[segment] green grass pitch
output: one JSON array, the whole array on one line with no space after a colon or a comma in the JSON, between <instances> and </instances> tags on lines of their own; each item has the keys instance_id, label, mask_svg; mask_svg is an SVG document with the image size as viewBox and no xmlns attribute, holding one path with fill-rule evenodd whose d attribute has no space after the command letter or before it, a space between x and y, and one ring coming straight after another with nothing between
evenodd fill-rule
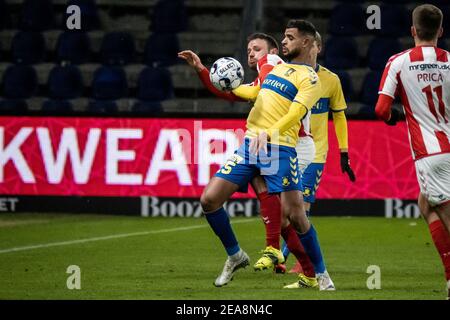
<instances>
[{"instance_id":1,"label":"green grass pitch","mask_svg":"<svg viewBox=\"0 0 450 320\"><path fill-rule=\"evenodd\" d=\"M221 270L226 257L219 241L208 226L205 219L181 218L174 219L83 215L3 214L0 217L0 299L163 299L167 300L208 299L232 300L243 299L269 300L278 299L300 300L319 299L445 299L446 293L443 268L424 221L377 218L313 217L328 268L337 288L337 292L320 292L314 289L286 290L281 287L297 280L294 274L275 274L271 271L255 272L251 266L237 272L233 281L223 288L215 288L212 283ZM241 246L250 256L254 264L264 246L264 227L259 218L233 218L232 222ZM381 290L368 290L366 283L369 275L366 270L372 264L381 268ZM70 275L66 272L69 265L78 265L81 271L81 290L68 290L66 283ZM292 255L288 261L288 266L292 266L294 262ZM20 250L11 251L12 247Z\"/></svg>"}]
</instances>

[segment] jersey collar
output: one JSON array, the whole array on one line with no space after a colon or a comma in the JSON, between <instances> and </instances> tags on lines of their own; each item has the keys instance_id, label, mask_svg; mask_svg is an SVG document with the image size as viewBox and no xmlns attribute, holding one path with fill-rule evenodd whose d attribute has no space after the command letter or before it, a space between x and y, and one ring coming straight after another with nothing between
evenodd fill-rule
<instances>
[{"instance_id":1,"label":"jersey collar","mask_svg":"<svg viewBox=\"0 0 450 320\"><path fill-rule=\"evenodd\" d=\"M287 63L291 64L300 65L304 65L312 68L312 66L308 64L304 63L289 62Z\"/></svg>"}]
</instances>

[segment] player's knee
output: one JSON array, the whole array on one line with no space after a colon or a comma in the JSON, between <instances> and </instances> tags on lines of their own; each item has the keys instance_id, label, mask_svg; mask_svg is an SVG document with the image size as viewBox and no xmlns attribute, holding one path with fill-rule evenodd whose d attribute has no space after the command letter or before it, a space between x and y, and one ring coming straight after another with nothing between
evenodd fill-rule
<instances>
[{"instance_id":1,"label":"player's knee","mask_svg":"<svg viewBox=\"0 0 450 320\"><path fill-rule=\"evenodd\" d=\"M281 229L284 229L288 227L289 225L289 220L283 215L282 214L281 225Z\"/></svg>"},{"instance_id":2,"label":"player's knee","mask_svg":"<svg viewBox=\"0 0 450 320\"><path fill-rule=\"evenodd\" d=\"M204 212L206 213L211 212L219 208L221 206L220 205L217 200L211 192L206 191L201 195L200 202L201 206Z\"/></svg>"},{"instance_id":3,"label":"player's knee","mask_svg":"<svg viewBox=\"0 0 450 320\"><path fill-rule=\"evenodd\" d=\"M305 218L300 216L292 216L290 222L294 228L296 230L301 233L305 233L309 230L310 226L310 225L309 221Z\"/></svg>"},{"instance_id":4,"label":"player's knee","mask_svg":"<svg viewBox=\"0 0 450 320\"><path fill-rule=\"evenodd\" d=\"M419 209L424 219L428 222L429 222L430 218L430 214L431 212L430 207L428 201L425 197L425 196L421 194L418 199L418 203Z\"/></svg>"},{"instance_id":5,"label":"player's knee","mask_svg":"<svg viewBox=\"0 0 450 320\"><path fill-rule=\"evenodd\" d=\"M254 190L257 195L261 195L260 194L268 191L264 180L261 176L256 176L251 182L251 184Z\"/></svg>"}]
</instances>

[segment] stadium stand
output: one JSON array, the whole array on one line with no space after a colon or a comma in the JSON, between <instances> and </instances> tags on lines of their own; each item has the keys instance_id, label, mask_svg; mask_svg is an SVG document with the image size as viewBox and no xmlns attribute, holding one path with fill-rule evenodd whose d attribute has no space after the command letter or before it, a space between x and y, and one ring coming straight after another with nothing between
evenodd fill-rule
<instances>
[{"instance_id":1,"label":"stadium stand","mask_svg":"<svg viewBox=\"0 0 450 320\"><path fill-rule=\"evenodd\" d=\"M151 35L146 42L144 53L144 63L148 65L154 65L165 66L165 67L176 64L178 60L177 54L180 50L179 42L176 34L172 33L162 33L156 32Z\"/></svg>"},{"instance_id":2,"label":"stadium stand","mask_svg":"<svg viewBox=\"0 0 450 320\"><path fill-rule=\"evenodd\" d=\"M128 64L134 61L135 53L135 46L133 37L129 33L123 32L111 32L104 35L100 51L101 61L103 64L114 65L123 65Z\"/></svg>"},{"instance_id":3,"label":"stadium stand","mask_svg":"<svg viewBox=\"0 0 450 320\"><path fill-rule=\"evenodd\" d=\"M81 32L65 31L58 37L56 48L56 53L57 61L62 64L68 63L75 64L81 64L89 62L91 58L91 46L89 38L85 32Z\"/></svg>"},{"instance_id":4,"label":"stadium stand","mask_svg":"<svg viewBox=\"0 0 450 320\"><path fill-rule=\"evenodd\" d=\"M27 106L25 99L32 97L36 93L38 84L37 81L37 76L35 71L31 66L25 65L10 65L7 69L3 76L2 83L2 99L0 102L0 110L8 112L25 111Z\"/></svg>"},{"instance_id":5,"label":"stadium stand","mask_svg":"<svg viewBox=\"0 0 450 320\"><path fill-rule=\"evenodd\" d=\"M20 29L24 30L33 31L42 31L51 29L55 27L55 22L54 18L55 16L52 3L50 0L25 0L22 6L22 11L21 18Z\"/></svg>"},{"instance_id":6,"label":"stadium stand","mask_svg":"<svg viewBox=\"0 0 450 320\"><path fill-rule=\"evenodd\" d=\"M385 66L388 59L393 55L402 51L401 43L396 38L384 37L374 38L370 43L368 51L368 65L370 69L375 70L383 70Z\"/></svg>"},{"instance_id":7,"label":"stadium stand","mask_svg":"<svg viewBox=\"0 0 450 320\"><path fill-rule=\"evenodd\" d=\"M0 70L2 105L11 105L14 96L6 88L12 81L6 71L13 65L27 64L36 75L36 88L19 97L17 112L69 112L82 113L123 112L128 115L148 113L189 114L242 117L250 110L246 103L232 103L217 100L206 90L190 67L178 60L176 53L182 49L192 49L199 54L204 64L208 66L218 58L224 56L244 57L245 34L243 34L245 0L232 0L221 2L206 0L132 0L128 1L110 0L0 0ZM374 99L375 90L369 90L374 74L382 70L389 56L412 45L412 40L408 33L410 11L418 2L409 0L380 1L383 30L368 30L365 25L367 1L327 0L318 2L291 0L264 1L264 10L255 25L258 30L271 33L281 42L285 24L291 17L311 20L322 34L324 46L318 62L340 75L349 106L348 115L360 117ZM66 30L67 5L78 5L81 10L81 30ZM117 82L101 82L97 72L108 70L111 77L113 72L105 66L115 66ZM450 16L450 5L445 0L429 0L441 6L446 16ZM448 48L449 35L446 31L439 44L444 49ZM246 81L251 81L255 74L246 69ZM445 19L443 28L450 29L449 19ZM64 68L75 64L77 68Z\"/></svg>"},{"instance_id":8,"label":"stadium stand","mask_svg":"<svg viewBox=\"0 0 450 320\"><path fill-rule=\"evenodd\" d=\"M385 4L380 7L381 17L381 22L382 28L378 29L378 34L385 36L390 36L399 37L408 36L411 24L411 12L404 5L396 4Z\"/></svg>"},{"instance_id":9,"label":"stadium stand","mask_svg":"<svg viewBox=\"0 0 450 320\"><path fill-rule=\"evenodd\" d=\"M329 32L334 35L349 36L360 35L358 34L364 33L366 29L365 26L366 21L363 9L360 5L356 4L350 4L344 3L338 5L334 7L331 13L330 22Z\"/></svg>"},{"instance_id":10,"label":"stadium stand","mask_svg":"<svg viewBox=\"0 0 450 320\"><path fill-rule=\"evenodd\" d=\"M333 70L342 69L349 69L353 68L358 67L359 59L358 49L356 42L353 37L340 37L336 36L328 39L325 45L325 65Z\"/></svg>"},{"instance_id":11,"label":"stadium stand","mask_svg":"<svg viewBox=\"0 0 450 320\"><path fill-rule=\"evenodd\" d=\"M100 22L97 5L94 0L73 0L68 2L68 6L75 5L79 7L81 12L83 13L81 17L81 24L84 31L90 31L100 29ZM66 18L62 22L62 28L65 28L65 22L70 15L66 13Z\"/></svg>"},{"instance_id":12,"label":"stadium stand","mask_svg":"<svg viewBox=\"0 0 450 320\"><path fill-rule=\"evenodd\" d=\"M12 58L12 62L19 64L36 64L43 61L46 49L45 42L44 38L41 33L32 31L18 31L15 35L12 41L11 50Z\"/></svg>"}]
</instances>

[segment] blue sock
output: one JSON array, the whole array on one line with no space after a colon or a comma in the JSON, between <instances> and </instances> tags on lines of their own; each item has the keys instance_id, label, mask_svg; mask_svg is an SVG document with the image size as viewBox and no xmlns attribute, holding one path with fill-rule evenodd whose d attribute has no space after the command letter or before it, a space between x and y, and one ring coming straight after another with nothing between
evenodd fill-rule
<instances>
[{"instance_id":1,"label":"blue sock","mask_svg":"<svg viewBox=\"0 0 450 320\"><path fill-rule=\"evenodd\" d=\"M314 267L316 273L322 273L326 270L324 261L322 255L318 239L317 234L312 224L311 223L309 231L304 234L298 234L300 240Z\"/></svg>"},{"instance_id":2,"label":"blue sock","mask_svg":"<svg viewBox=\"0 0 450 320\"><path fill-rule=\"evenodd\" d=\"M233 255L238 252L239 252L240 248L233 231L231 227L230 221L227 213L223 207L212 213L205 214L207 220L209 224L217 236L219 237L229 256Z\"/></svg>"},{"instance_id":3,"label":"blue sock","mask_svg":"<svg viewBox=\"0 0 450 320\"><path fill-rule=\"evenodd\" d=\"M287 259L290 253L290 250L289 250L285 241L283 241L282 246L282 250L281 250L285 259L286 262L287 260Z\"/></svg>"}]
</instances>

